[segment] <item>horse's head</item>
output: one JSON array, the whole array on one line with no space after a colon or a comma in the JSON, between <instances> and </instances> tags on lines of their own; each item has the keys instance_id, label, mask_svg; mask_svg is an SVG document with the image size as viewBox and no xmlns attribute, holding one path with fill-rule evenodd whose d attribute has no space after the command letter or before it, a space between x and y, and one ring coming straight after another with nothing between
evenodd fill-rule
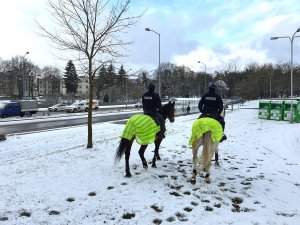
<instances>
[{"instance_id":1,"label":"horse's head","mask_svg":"<svg viewBox=\"0 0 300 225\"><path fill-rule=\"evenodd\" d=\"M163 116L165 119L169 119L169 120L172 124L175 120L175 109L174 105L175 107L175 102L171 102L171 101L166 104L162 106L162 112L161 112Z\"/></svg>"}]
</instances>

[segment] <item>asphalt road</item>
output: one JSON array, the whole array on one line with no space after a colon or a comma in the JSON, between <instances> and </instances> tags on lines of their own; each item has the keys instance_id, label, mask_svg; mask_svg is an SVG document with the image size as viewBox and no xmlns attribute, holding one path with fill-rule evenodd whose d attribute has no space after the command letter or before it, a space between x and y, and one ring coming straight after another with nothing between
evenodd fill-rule
<instances>
[{"instance_id":1,"label":"asphalt road","mask_svg":"<svg viewBox=\"0 0 300 225\"><path fill-rule=\"evenodd\" d=\"M81 115L67 116L63 116L43 118L26 118L22 120L14 120L2 122L0 124L0 133L11 134L38 131L43 130L54 129L64 127L76 126L81 125L87 124L87 113ZM110 121L120 120L127 119L132 116L139 112L133 112L113 113L101 114L97 114L93 115L92 123L96 123Z\"/></svg>"}]
</instances>

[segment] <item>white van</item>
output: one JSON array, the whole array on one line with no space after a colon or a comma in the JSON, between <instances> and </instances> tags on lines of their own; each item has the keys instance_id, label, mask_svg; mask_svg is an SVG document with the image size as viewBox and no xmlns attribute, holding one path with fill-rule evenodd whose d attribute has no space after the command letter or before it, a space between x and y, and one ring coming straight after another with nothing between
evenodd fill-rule
<instances>
[{"instance_id":1,"label":"white van","mask_svg":"<svg viewBox=\"0 0 300 225\"><path fill-rule=\"evenodd\" d=\"M99 101L94 99L92 101L92 109L97 110L99 109ZM87 106L89 104L89 100L87 98L86 100L82 100L79 102L82 102L86 104Z\"/></svg>"}]
</instances>

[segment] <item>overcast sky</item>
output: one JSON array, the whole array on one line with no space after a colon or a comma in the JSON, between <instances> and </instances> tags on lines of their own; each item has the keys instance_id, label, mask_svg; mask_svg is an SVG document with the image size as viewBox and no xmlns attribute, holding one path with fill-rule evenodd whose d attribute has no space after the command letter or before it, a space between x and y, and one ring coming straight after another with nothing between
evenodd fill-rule
<instances>
[{"instance_id":1,"label":"overcast sky","mask_svg":"<svg viewBox=\"0 0 300 225\"><path fill-rule=\"evenodd\" d=\"M152 32L146 32L144 28L148 27L159 33L161 38L161 62L170 62L191 67L194 71L204 71L204 65L196 62L200 60L205 64L208 72L224 69L231 62L236 62L242 67L250 63L279 62L289 62L291 55L290 43L289 39L270 40L270 36L292 36L300 26L300 7L299 0L267 0L263 1L249 0L163 0L131 0L131 11L135 15L144 12L143 16L135 27L131 28L124 38L134 40L134 45L130 46L128 53L130 57L123 59L124 69L132 68L136 69L143 68L149 71L155 69L158 64L158 35ZM53 26L46 10L46 0L11 0L1 2L0 15L0 26L2 31L0 37L0 58L6 60L17 55L23 55L29 50L28 59L39 66L54 65L64 68L67 63L58 60L55 56L59 54L49 44L47 40L37 35L36 20L48 26ZM296 38L294 42L294 64L300 64L300 38Z\"/></svg>"}]
</instances>

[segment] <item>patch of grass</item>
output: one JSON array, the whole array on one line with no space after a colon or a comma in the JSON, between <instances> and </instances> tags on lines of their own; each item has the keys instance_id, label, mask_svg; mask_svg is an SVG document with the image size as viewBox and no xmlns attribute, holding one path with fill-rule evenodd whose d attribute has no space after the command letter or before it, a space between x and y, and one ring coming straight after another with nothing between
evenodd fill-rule
<instances>
[{"instance_id":1,"label":"patch of grass","mask_svg":"<svg viewBox=\"0 0 300 225\"><path fill-rule=\"evenodd\" d=\"M177 190L179 190L184 186L182 185L169 185L168 184L169 188Z\"/></svg>"},{"instance_id":2,"label":"patch of grass","mask_svg":"<svg viewBox=\"0 0 300 225\"><path fill-rule=\"evenodd\" d=\"M178 177L173 175L173 176L170 177L174 180L177 180Z\"/></svg>"},{"instance_id":3,"label":"patch of grass","mask_svg":"<svg viewBox=\"0 0 300 225\"><path fill-rule=\"evenodd\" d=\"M120 184L124 186L128 184L126 182L122 182L122 183Z\"/></svg>"},{"instance_id":4,"label":"patch of grass","mask_svg":"<svg viewBox=\"0 0 300 225\"><path fill-rule=\"evenodd\" d=\"M215 202L214 207L219 208L221 208L221 203L216 203Z\"/></svg>"},{"instance_id":5,"label":"patch of grass","mask_svg":"<svg viewBox=\"0 0 300 225\"><path fill-rule=\"evenodd\" d=\"M59 211L55 210L51 210L51 212L50 210L48 214L51 215L59 215L61 213Z\"/></svg>"},{"instance_id":6,"label":"patch of grass","mask_svg":"<svg viewBox=\"0 0 300 225\"><path fill-rule=\"evenodd\" d=\"M30 217L31 215L31 213L25 210L22 210L20 213L21 218L22 217L25 216L26 217Z\"/></svg>"},{"instance_id":7,"label":"patch of grass","mask_svg":"<svg viewBox=\"0 0 300 225\"><path fill-rule=\"evenodd\" d=\"M158 225L162 223L162 220L157 218L153 220L154 225L155 224L159 224Z\"/></svg>"},{"instance_id":8,"label":"patch of grass","mask_svg":"<svg viewBox=\"0 0 300 225\"><path fill-rule=\"evenodd\" d=\"M251 185L251 182L246 181L242 181L241 184L244 185Z\"/></svg>"},{"instance_id":9,"label":"patch of grass","mask_svg":"<svg viewBox=\"0 0 300 225\"><path fill-rule=\"evenodd\" d=\"M66 200L66 201L71 202L75 201L75 198L73 197L68 197Z\"/></svg>"},{"instance_id":10,"label":"patch of grass","mask_svg":"<svg viewBox=\"0 0 300 225\"><path fill-rule=\"evenodd\" d=\"M8 217L3 216L5 217L0 217L0 221L7 221L8 219Z\"/></svg>"},{"instance_id":11,"label":"patch of grass","mask_svg":"<svg viewBox=\"0 0 300 225\"><path fill-rule=\"evenodd\" d=\"M218 187L222 187L226 185L226 183L222 182L221 181L218 185Z\"/></svg>"},{"instance_id":12,"label":"patch of grass","mask_svg":"<svg viewBox=\"0 0 300 225\"><path fill-rule=\"evenodd\" d=\"M168 175L158 175L159 178L164 178L168 177Z\"/></svg>"},{"instance_id":13,"label":"patch of grass","mask_svg":"<svg viewBox=\"0 0 300 225\"><path fill-rule=\"evenodd\" d=\"M208 200L203 199L204 200L200 200L202 201L200 202L209 203L211 202Z\"/></svg>"},{"instance_id":14,"label":"patch of grass","mask_svg":"<svg viewBox=\"0 0 300 225\"><path fill-rule=\"evenodd\" d=\"M277 215L287 217L292 217L296 215L297 214L291 214L280 212L276 212Z\"/></svg>"},{"instance_id":15,"label":"patch of grass","mask_svg":"<svg viewBox=\"0 0 300 225\"><path fill-rule=\"evenodd\" d=\"M115 188L112 186L108 186L107 189L110 190Z\"/></svg>"},{"instance_id":16,"label":"patch of grass","mask_svg":"<svg viewBox=\"0 0 300 225\"><path fill-rule=\"evenodd\" d=\"M168 222L173 222L177 219L175 217L171 216L172 217L169 217L165 220Z\"/></svg>"},{"instance_id":17,"label":"patch of grass","mask_svg":"<svg viewBox=\"0 0 300 225\"><path fill-rule=\"evenodd\" d=\"M188 219L187 219L185 214L183 213L178 212L174 215L178 218L179 221L188 221Z\"/></svg>"},{"instance_id":18,"label":"patch of grass","mask_svg":"<svg viewBox=\"0 0 300 225\"><path fill-rule=\"evenodd\" d=\"M192 201L191 204L191 205L196 206L200 205L198 204L200 203Z\"/></svg>"},{"instance_id":19,"label":"patch of grass","mask_svg":"<svg viewBox=\"0 0 300 225\"><path fill-rule=\"evenodd\" d=\"M235 197L231 199L232 201L232 203L237 204L241 204L243 201L243 199L239 197Z\"/></svg>"},{"instance_id":20,"label":"patch of grass","mask_svg":"<svg viewBox=\"0 0 300 225\"><path fill-rule=\"evenodd\" d=\"M185 191L184 194L187 195L191 195L191 192L189 191Z\"/></svg>"},{"instance_id":21,"label":"patch of grass","mask_svg":"<svg viewBox=\"0 0 300 225\"><path fill-rule=\"evenodd\" d=\"M135 213L124 213L122 217L124 219L131 219L135 217Z\"/></svg>"},{"instance_id":22,"label":"patch of grass","mask_svg":"<svg viewBox=\"0 0 300 225\"><path fill-rule=\"evenodd\" d=\"M255 211L255 209L245 208L243 208L242 211L245 212L251 212Z\"/></svg>"},{"instance_id":23,"label":"patch of grass","mask_svg":"<svg viewBox=\"0 0 300 225\"><path fill-rule=\"evenodd\" d=\"M168 194L173 195L177 197L181 196L179 193L174 191L175 192L171 192Z\"/></svg>"},{"instance_id":24,"label":"patch of grass","mask_svg":"<svg viewBox=\"0 0 300 225\"><path fill-rule=\"evenodd\" d=\"M205 211L213 211L213 208L209 206L205 206L204 210L205 208Z\"/></svg>"},{"instance_id":25,"label":"patch of grass","mask_svg":"<svg viewBox=\"0 0 300 225\"><path fill-rule=\"evenodd\" d=\"M89 195L87 196L96 196L96 192L91 192L87 194Z\"/></svg>"},{"instance_id":26,"label":"patch of grass","mask_svg":"<svg viewBox=\"0 0 300 225\"><path fill-rule=\"evenodd\" d=\"M161 207L161 208L156 205L152 205L150 206L154 211L159 213L163 211L163 207Z\"/></svg>"},{"instance_id":27,"label":"patch of grass","mask_svg":"<svg viewBox=\"0 0 300 225\"><path fill-rule=\"evenodd\" d=\"M186 207L185 206L184 211L189 212L190 212L194 209L190 207Z\"/></svg>"}]
</instances>

